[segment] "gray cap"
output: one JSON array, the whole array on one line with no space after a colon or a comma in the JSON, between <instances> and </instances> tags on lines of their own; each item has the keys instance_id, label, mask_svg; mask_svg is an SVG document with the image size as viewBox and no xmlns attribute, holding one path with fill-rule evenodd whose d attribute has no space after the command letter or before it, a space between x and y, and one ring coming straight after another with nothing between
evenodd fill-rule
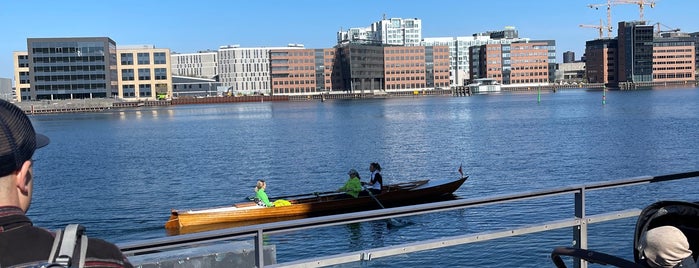
<instances>
[{"instance_id":1,"label":"gray cap","mask_svg":"<svg viewBox=\"0 0 699 268\"><path fill-rule=\"evenodd\" d=\"M641 237L639 250L644 254L647 259L647 263L652 267L674 267L693 253L689 249L689 245L687 237L678 228L671 226L661 226L649 230Z\"/></svg>"},{"instance_id":2,"label":"gray cap","mask_svg":"<svg viewBox=\"0 0 699 268\"><path fill-rule=\"evenodd\" d=\"M348 175L359 175L359 174L356 169L350 169L348 173Z\"/></svg>"}]
</instances>

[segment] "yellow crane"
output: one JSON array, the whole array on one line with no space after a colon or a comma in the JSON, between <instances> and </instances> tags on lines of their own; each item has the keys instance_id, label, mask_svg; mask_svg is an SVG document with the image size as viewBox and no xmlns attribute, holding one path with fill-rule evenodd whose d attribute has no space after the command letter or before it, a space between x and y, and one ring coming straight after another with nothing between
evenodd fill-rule
<instances>
[{"instance_id":1,"label":"yellow crane","mask_svg":"<svg viewBox=\"0 0 699 268\"><path fill-rule=\"evenodd\" d=\"M600 25L594 25L580 24L579 26L582 28L594 28L599 30L599 39L602 39L603 37L603 29L608 28L612 28L609 26L605 26L602 24L602 20L600 18Z\"/></svg>"}]
</instances>

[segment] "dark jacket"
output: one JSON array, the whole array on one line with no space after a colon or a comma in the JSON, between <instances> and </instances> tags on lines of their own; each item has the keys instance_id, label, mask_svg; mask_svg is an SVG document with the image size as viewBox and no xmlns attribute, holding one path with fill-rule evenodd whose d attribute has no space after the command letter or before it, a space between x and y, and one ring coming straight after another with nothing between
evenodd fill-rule
<instances>
[{"instance_id":1,"label":"dark jacket","mask_svg":"<svg viewBox=\"0 0 699 268\"><path fill-rule=\"evenodd\" d=\"M44 263L48 260L55 237L55 233L42 228L34 227L31 221L23 212L20 208L14 207L0 207L0 267L5 267L17 265L28 266ZM85 262L85 267L133 267L122 253L119 248L112 244L103 240L88 237L88 247Z\"/></svg>"}]
</instances>

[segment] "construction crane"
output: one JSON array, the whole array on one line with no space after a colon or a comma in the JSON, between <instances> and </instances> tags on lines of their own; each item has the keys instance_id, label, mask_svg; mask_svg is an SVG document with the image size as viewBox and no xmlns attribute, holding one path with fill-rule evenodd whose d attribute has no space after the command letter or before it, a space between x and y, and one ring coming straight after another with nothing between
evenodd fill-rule
<instances>
[{"instance_id":1,"label":"construction crane","mask_svg":"<svg viewBox=\"0 0 699 268\"><path fill-rule=\"evenodd\" d=\"M603 37L603 30L606 28L612 28L609 26L605 26L602 24L602 20L600 18L600 25L592 25L580 24L579 26L582 28L594 28L599 30L599 39L602 39Z\"/></svg>"},{"instance_id":2,"label":"construction crane","mask_svg":"<svg viewBox=\"0 0 699 268\"><path fill-rule=\"evenodd\" d=\"M640 21L645 21L644 18L644 6L648 5L649 7L654 8L656 3L655 4L655 0L649 0L651 1L645 0L615 0L615 2L613 3L620 4L635 4L639 6L640 16Z\"/></svg>"},{"instance_id":3,"label":"construction crane","mask_svg":"<svg viewBox=\"0 0 699 268\"><path fill-rule=\"evenodd\" d=\"M611 16L611 10L612 2L611 0L607 0L607 4L591 4L587 6L591 8L599 9L600 6L606 6L607 8L607 33L607 37L611 38L613 28L611 25L612 21ZM600 28L600 31L602 31L602 28ZM582 24L581 27L583 27Z\"/></svg>"},{"instance_id":4,"label":"construction crane","mask_svg":"<svg viewBox=\"0 0 699 268\"><path fill-rule=\"evenodd\" d=\"M606 6L607 18L607 37L611 37L613 28L612 25L611 12L611 8L613 5L630 4L635 4L639 5L640 13L640 20L644 22L644 6L647 5L654 9L655 4L655 0L617 0L611 1L613 0L607 0L607 3L601 4L589 4L588 7L598 9L602 6Z\"/></svg>"},{"instance_id":5,"label":"construction crane","mask_svg":"<svg viewBox=\"0 0 699 268\"><path fill-rule=\"evenodd\" d=\"M656 32L659 36L661 33L668 32L679 32L680 30L680 28L676 28L668 27L668 26L663 24L659 22L658 22L654 24L657 26L657 30ZM668 30L661 30L661 26L665 27Z\"/></svg>"}]
</instances>

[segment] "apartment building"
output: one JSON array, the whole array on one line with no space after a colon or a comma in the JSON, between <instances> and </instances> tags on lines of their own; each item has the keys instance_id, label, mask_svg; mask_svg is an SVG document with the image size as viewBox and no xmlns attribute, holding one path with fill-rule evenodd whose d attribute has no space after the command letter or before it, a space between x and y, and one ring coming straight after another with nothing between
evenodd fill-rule
<instances>
[{"instance_id":1,"label":"apartment building","mask_svg":"<svg viewBox=\"0 0 699 268\"><path fill-rule=\"evenodd\" d=\"M118 92L117 96L122 99L129 100L151 100L171 98L173 96L172 87L171 59L170 50L166 48L156 48L151 45L135 45L133 46L121 46L117 47L117 54Z\"/></svg>"},{"instance_id":2,"label":"apartment building","mask_svg":"<svg viewBox=\"0 0 699 268\"><path fill-rule=\"evenodd\" d=\"M22 87L26 83L18 83L18 100L67 99L98 98L111 98L118 94L116 43L108 37L86 37L82 38L27 38L28 81L30 86L28 92L23 92ZM21 70L17 70L15 77L26 77L18 74ZM24 68L22 63L18 63L18 68ZM18 60L25 60L18 55Z\"/></svg>"},{"instance_id":3,"label":"apartment building","mask_svg":"<svg viewBox=\"0 0 699 268\"><path fill-rule=\"evenodd\" d=\"M392 18L388 19L384 18L381 20L373 23L368 27L357 27L351 28L346 31L339 31L337 34L337 44L346 43L358 42L365 43L373 43L389 45L418 46L422 39L422 20L415 18Z\"/></svg>"}]
</instances>

